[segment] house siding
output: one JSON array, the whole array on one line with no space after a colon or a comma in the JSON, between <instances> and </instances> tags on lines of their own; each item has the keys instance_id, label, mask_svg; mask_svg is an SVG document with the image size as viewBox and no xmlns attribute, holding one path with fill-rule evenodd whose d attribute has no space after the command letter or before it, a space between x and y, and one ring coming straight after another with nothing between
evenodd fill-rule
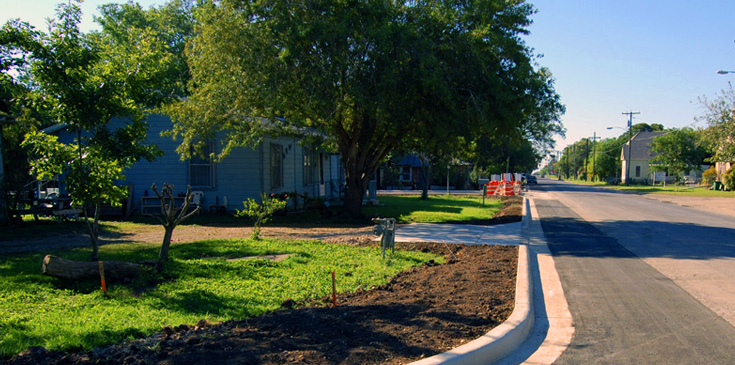
<instances>
[{"instance_id":1,"label":"house siding","mask_svg":"<svg viewBox=\"0 0 735 365\"><path fill-rule=\"evenodd\" d=\"M324 184L324 198L338 197L339 184L329 183L343 175L338 155L315 153L318 157L313 173L314 183L305 186L303 160L305 148L298 143L300 139L292 137L279 137L277 138L265 138L256 148L244 147L233 148L229 155L220 161L214 163L213 176L213 186L191 188L204 194L201 203L203 211L208 211L210 205L222 204L224 197L227 197L227 210L242 209L244 201L250 198L259 199L261 192L265 194L291 192L307 193L311 197L320 196L320 183ZM164 154L153 161L140 161L125 171L126 179L119 184L128 185L131 196L129 200L128 213L133 212L140 213L144 196L154 196L150 186L155 183L159 190L165 182L174 185L174 194L185 193L187 185L191 184L188 160L182 160L176 150L180 143L160 134L172 127L171 118L161 115L152 115L147 118L149 126L147 134L148 142L156 145ZM271 144L281 145L282 186L271 189ZM62 127L53 132L63 143L73 143L77 134ZM224 134L220 134L214 143L215 152L221 151ZM112 127L123 122L112 120ZM289 200L289 206L294 201Z\"/></svg>"}]
</instances>

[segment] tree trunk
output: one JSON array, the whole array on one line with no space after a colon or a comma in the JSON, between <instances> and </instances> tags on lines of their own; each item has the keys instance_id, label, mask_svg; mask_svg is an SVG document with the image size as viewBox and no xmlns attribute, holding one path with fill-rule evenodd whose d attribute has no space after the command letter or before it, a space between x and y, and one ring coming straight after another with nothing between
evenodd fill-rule
<instances>
[{"instance_id":1,"label":"tree trunk","mask_svg":"<svg viewBox=\"0 0 735 365\"><path fill-rule=\"evenodd\" d=\"M428 200L428 190L430 182L429 181L429 177L427 172L427 168L424 162L423 157L421 160L421 171L420 175L421 187L422 191L421 198L423 200Z\"/></svg>"},{"instance_id":2,"label":"tree trunk","mask_svg":"<svg viewBox=\"0 0 735 365\"><path fill-rule=\"evenodd\" d=\"M42 274L65 279L73 279L71 280L100 278L99 262L81 261L73 261L64 259L51 255L46 255L43 260L42 269ZM104 261L105 279L135 278L141 273L141 268L138 264L116 261Z\"/></svg>"},{"instance_id":3,"label":"tree trunk","mask_svg":"<svg viewBox=\"0 0 735 365\"><path fill-rule=\"evenodd\" d=\"M352 179L348 178L346 182L346 187L343 210L344 215L351 218L358 218L362 217L362 211L361 213L362 204L366 189L360 181L360 179Z\"/></svg>"},{"instance_id":4,"label":"tree trunk","mask_svg":"<svg viewBox=\"0 0 735 365\"><path fill-rule=\"evenodd\" d=\"M168 257L169 248L171 243L172 234L176 226L177 225L170 225L165 227L165 232L161 248L159 253L159 257L155 268L159 271L162 271L164 262L167 261Z\"/></svg>"}]
</instances>

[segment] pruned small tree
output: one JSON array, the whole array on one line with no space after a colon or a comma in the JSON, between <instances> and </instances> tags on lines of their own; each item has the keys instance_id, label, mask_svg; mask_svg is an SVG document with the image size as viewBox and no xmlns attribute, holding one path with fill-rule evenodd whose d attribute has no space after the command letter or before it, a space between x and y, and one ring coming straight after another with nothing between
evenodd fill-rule
<instances>
[{"instance_id":1,"label":"pruned small tree","mask_svg":"<svg viewBox=\"0 0 735 365\"><path fill-rule=\"evenodd\" d=\"M187 185L187 189L184 201L181 205L176 205L173 191L174 185L165 183L160 193L154 183L151 188L155 195L159 198L161 205L161 215L150 215L158 220L163 225L165 232L156 266L157 271L162 271L164 263L168 260L168 254L173 232L177 225L189 218L200 210L200 205L191 211L188 211L193 198L191 191L191 187Z\"/></svg>"}]
</instances>

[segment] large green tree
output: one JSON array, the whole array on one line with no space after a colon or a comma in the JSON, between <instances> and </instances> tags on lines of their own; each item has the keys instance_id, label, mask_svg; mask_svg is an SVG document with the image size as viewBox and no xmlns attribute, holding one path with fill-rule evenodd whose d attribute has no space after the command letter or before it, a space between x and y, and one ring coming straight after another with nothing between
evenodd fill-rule
<instances>
[{"instance_id":1,"label":"large green tree","mask_svg":"<svg viewBox=\"0 0 735 365\"><path fill-rule=\"evenodd\" d=\"M194 141L211 138L220 131L226 131L226 143L220 156L227 154L233 146L257 144L265 135L308 128L316 131L339 151L345 172L346 186L344 214L358 217L365 189L379 165L392 150L411 141L441 141L449 146L462 139L470 141L480 134L508 135L536 134L545 138L549 133L562 131L557 117L563 110L553 89L550 74L534 69L534 56L518 36L525 33L533 7L522 1L487 0L474 2L454 1L329 0L325 1L249 1L223 0L199 8L197 34L187 50L192 74L191 97L166 109L175 121L173 134L183 140L179 152L187 156Z\"/></svg>"},{"instance_id":2,"label":"large green tree","mask_svg":"<svg viewBox=\"0 0 735 365\"><path fill-rule=\"evenodd\" d=\"M96 260L98 253L98 220L101 203L117 205L126 192L114 182L124 179L123 170L141 159L153 159L160 153L155 146L146 144L147 125L144 118L147 110L165 98L156 95L166 90L166 76L159 70L171 68L172 58L158 34L147 29L127 28L134 36L123 38L116 37L113 31L89 35L81 33L77 27L82 13L75 1L57 6L57 19L51 23L48 33L26 31L16 27L4 28L6 39L16 40L10 43L18 53L30 60L30 67L26 76L30 91L25 99L28 108L52 118L56 123L65 124L76 136L74 145L63 145L56 138L31 131L23 145L33 152L33 172L41 179L61 174L73 203L84 206L85 220L88 224L92 246L92 260ZM86 216L91 209L94 217Z\"/></svg>"},{"instance_id":3,"label":"large green tree","mask_svg":"<svg viewBox=\"0 0 735 365\"><path fill-rule=\"evenodd\" d=\"M730 88L722 91L716 98L712 100L704 98L701 101L705 108L705 113L696 120L707 122L708 128L703 131L701 140L702 146L712 153L711 162L730 162L735 161L735 126L735 90L731 85Z\"/></svg>"},{"instance_id":4,"label":"large green tree","mask_svg":"<svg viewBox=\"0 0 735 365\"><path fill-rule=\"evenodd\" d=\"M698 137L695 131L690 128L685 128L681 129L673 129L665 134L654 138L651 143L651 147L652 151L658 153L650 161L652 170L657 171L665 171L678 177L688 172L695 170L699 171L706 156L705 152L698 144Z\"/></svg>"}]
</instances>

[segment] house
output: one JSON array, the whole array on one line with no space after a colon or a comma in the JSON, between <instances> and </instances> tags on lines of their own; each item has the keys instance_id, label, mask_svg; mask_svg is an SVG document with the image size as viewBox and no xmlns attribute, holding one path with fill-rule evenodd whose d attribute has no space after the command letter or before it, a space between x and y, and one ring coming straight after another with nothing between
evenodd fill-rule
<instances>
[{"instance_id":1,"label":"house","mask_svg":"<svg viewBox=\"0 0 735 365\"><path fill-rule=\"evenodd\" d=\"M658 182L673 182L676 176L669 176L665 171L659 171L653 172L651 168L651 164L650 160L658 154L651 150L651 144L654 138L665 134L668 132L639 132L631 138L631 140L622 147L621 156L622 166L621 181L625 183L631 182L631 183L654 184ZM693 171L686 175L694 178L701 178L701 171ZM630 158L628 154L630 149Z\"/></svg>"},{"instance_id":2,"label":"house","mask_svg":"<svg viewBox=\"0 0 735 365\"><path fill-rule=\"evenodd\" d=\"M160 189L164 183L173 184L175 193L184 194L188 185L200 195L200 204L205 212L212 206L229 211L243 208L243 202L250 198L258 200L262 192L268 195L295 192L313 198L320 198L327 200L339 198L344 184L344 172L338 155L321 150L316 146L302 146L298 137L267 138L253 148L238 147L218 163L208 158L195 157L182 161L176 150L178 143L169 137L162 137L161 132L171 129L172 123L169 117L162 115L150 115L148 119L149 128L147 136L148 142L157 145L164 155L152 162L140 161L126 171L126 180L121 183L129 187L129 196L125 214L153 212L160 205L150 189L153 182ZM51 131L58 135L61 142L72 142L75 135L64 128L57 127ZM221 141L215 140L207 144L205 154L218 152L221 147ZM288 205L295 203L290 199Z\"/></svg>"},{"instance_id":3,"label":"house","mask_svg":"<svg viewBox=\"0 0 735 365\"><path fill-rule=\"evenodd\" d=\"M622 147L621 156L622 166L621 181L625 183L646 183L656 177L661 177L662 172L657 172L656 175L652 175L649 160L657 155L651 149L650 144L654 138L664 134L667 132L639 132L627 143Z\"/></svg>"},{"instance_id":4,"label":"house","mask_svg":"<svg viewBox=\"0 0 735 365\"><path fill-rule=\"evenodd\" d=\"M398 174L397 179L401 186L406 186L414 189L418 186L422 186L423 182L421 168L428 165L428 162L420 160L420 157L415 154L409 154L404 156L394 164L395 169Z\"/></svg>"},{"instance_id":5,"label":"house","mask_svg":"<svg viewBox=\"0 0 735 365\"><path fill-rule=\"evenodd\" d=\"M452 188L461 189L469 189L471 185L469 181L469 173L473 164L454 159L451 163L451 171L442 169L436 171L436 166L431 164L427 159L422 159L418 154L409 154L395 158L388 165L383 164L377 173L379 183L377 188L384 189L421 189L426 181L428 175L432 176L429 182L431 189L445 189L449 183L446 176L450 174Z\"/></svg>"}]
</instances>

